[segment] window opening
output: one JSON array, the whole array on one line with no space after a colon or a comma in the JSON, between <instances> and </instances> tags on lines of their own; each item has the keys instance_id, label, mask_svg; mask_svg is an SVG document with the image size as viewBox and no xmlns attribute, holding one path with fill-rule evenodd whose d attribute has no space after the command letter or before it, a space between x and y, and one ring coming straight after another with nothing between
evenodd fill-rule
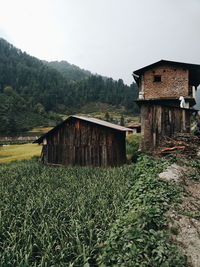
<instances>
[{"instance_id":1,"label":"window opening","mask_svg":"<svg viewBox=\"0 0 200 267\"><path fill-rule=\"evenodd\" d=\"M161 82L161 75L154 75L154 82Z\"/></svg>"}]
</instances>

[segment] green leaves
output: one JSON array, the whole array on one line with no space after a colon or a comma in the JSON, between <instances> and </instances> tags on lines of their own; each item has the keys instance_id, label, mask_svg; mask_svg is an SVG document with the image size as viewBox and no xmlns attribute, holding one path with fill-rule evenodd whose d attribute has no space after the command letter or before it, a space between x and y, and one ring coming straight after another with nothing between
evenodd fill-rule
<instances>
[{"instance_id":1,"label":"green leaves","mask_svg":"<svg viewBox=\"0 0 200 267\"><path fill-rule=\"evenodd\" d=\"M0 265L5 266L61 266L111 266L138 267L145 266L184 267L185 259L171 242L166 230L167 222L165 215L166 211L176 202L180 191L178 187L163 180L157 179L157 174L170 163L166 160L155 159L144 156L139 158L137 164L110 169L67 167L52 167L42 165L33 160L0 165L0 204L1 208L0 225Z\"/></svg>"},{"instance_id":2,"label":"green leaves","mask_svg":"<svg viewBox=\"0 0 200 267\"><path fill-rule=\"evenodd\" d=\"M127 183L129 179L132 166L113 169L62 167L58 168L42 165L35 161L32 160L15 163L5 164L0 164L0 203L1 209L0 226L0 266L17 266L21 265L26 266L69 266L86 266L95 264L97 256L99 244L105 240L105 234L111 223L115 220L116 216L126 197L128 188Z\"/></svg>"},{"instance_id":3,"label":"green leaves","mask_svg":"<svg viewBox=\"0 0 200 267\"><path fill-rule=\"evenodd\" d=\"M126 138L126 153L128 154L137 155L140 153L138 152L141 136L140 134L130 134L132 135L128 135Z\"/></svg>"},{"instance_id":4,"label":"green leaves","mask_svg":"<svg viewBox=\"0 0 200 267\"><path fill-rule=\"evenodd\" d=\"M180 266L184 266L185 258L180 255L175 246L171 244L169 238L165 232L165 228L167 225L167 220L164 215L169 208L171 204L175 201L179 194L179 189L173 184L169 184L168 182L158 179L157 175L168 163L166 160L154 159L144 156L139 159L133 172L135 179L133 184L128 194L128 197L117 219L113 224L108 235L105 243L106 245L102 247L99 257L99 265L112 266Z\"/></svg>"}]
</instances>

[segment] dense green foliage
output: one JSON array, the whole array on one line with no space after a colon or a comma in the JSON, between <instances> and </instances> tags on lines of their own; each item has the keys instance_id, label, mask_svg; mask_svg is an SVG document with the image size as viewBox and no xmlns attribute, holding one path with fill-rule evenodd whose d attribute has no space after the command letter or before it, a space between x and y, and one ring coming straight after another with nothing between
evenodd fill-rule
<instances>
[{"instance_id":1,"label":"dense green foliage","mask_svg":"<svg viewBox=\"0 0 200 267\"><path fill-rule=\"evenodd\" d=\"M44 62L46 65L51 67L59 71L66 79L66 80L77 81L83 79L92 75L92 73L86 70L82 69L75 65L71 64L66 61L54 61L50 62L44 61Z\"/></svg>"},{"instance_id":2,"label":"dense green foliage","mask_svg":"<svg viewBox=\"0 0 200 267\"><path fill-rule=\"evenodd\" d=\"M107 103L117 107L123 105L127 111L137 114L139 110L137 106L133 100L137 98L138 91L135 83L130 86L125 85L122 80L115 81L111 78L107 79L103 79L103 77L99 76L91 76L83 80L71 84L71 95L69 94L65 101L67 108L67 112L71 111L73 113L79 111L81 107L88 103L92 102L96 102Z\"/></svg>"},{"instance_id":3,"label":"dense green foliage","mask_svg":"<svg viewBox=\"0 0 200 267\"><path fill-rule=\"evenodd\" d=\"M138 164L111 169L68 167L52 167L42 165L33 160L0 165L0 203L1 207L0 236L0 266L114 266L184 266L184 259L171 243L166 233L167 220L164 215L179 194L178 188L172 184L158 179L157 174L170 162L159 160L154 160L147 157L139 158Z\"/></svg>"},{"instance_id":4,"label":"dense green foliage","mask_svg":"<svg viewBox=\"0 0 200 267\"><path fill-rule=\"evenodd\" d=\"M129 154L138 154L139 145L140 145L141 134L131 134L127 136L126 139L126 153Z\"/></svg>"},{"instance_id":5,"label":"dense green foliage","mask_svg":"<svg viewBox=\"0 0 200 267\"><path fill-rule=\"evenodd\" d=\"M44 111L43 105L39 104L35 105L35 107L31 107L31 102L27 101L14 90L10 87L5 87L3 93L0 93L0 133L7 135L16 135L17 133L25 131L30 129L42 122L43 126L55 126L55 124L61 122L61 118L53 112L49 111L48 113Z\"/></svg>"},{"instance_id":6,"label":"dense green foliage","mask_svg":"<svg viewBox=\"0 0 200 267\"><path fill-rule=\"evenodd\" d=\"M0 133L15 133L37 125L50 125L49 121L57 123L58 117L54 114L58 113L65 114L71 114L79 112L81 107L91 102L98 102L107 103L117 107L124 106L127 111L138 112L138 108L133 101L137 96L137 88L134 83L130 86L125 85L121 79L116 81L95 75L91 75L87 72L70 65L66 66L66 62L47 64L40 60L28 55L10 44L4 40L0 39L0 128ZM12 101L15 97L16 101ZM12 126L9 125L13 122Z\"/></svg>"},{"instance_id":7,"label":"dense green foliage","mask_svg":"<svg viewBox=\"0 0 200 267\"><path fill-rule=\"evenodd\" d=\"M0 266L31 266L35 264L38 266L69 266L71 262L75 266L82 266L88 262L93 266L97 255L97 249L111 223L116 218L116 214L121 207L127 192L128 187L127 185L130 178L131 166L114 169L84 168L79 168L73 167L69 168L61 167L58 168L45 166L40 164L35 161L22 161L18 163L12 163L5 165L0 165L0 204L1 208L0 229Z\"/></svg>"},{"instance_id":8,"label":"dense green foliage","mask_svg":"<svg viewBox=\"0 0 200 267\"><path fill-rule=\"evenodd\" d=\"M185 266L185 257L182 256L171 242L166 232L167 221L164 215L172 203L176 201L180 190L173 184L171 184L163 180L158 179L157 176L168 163L167 161L163 160L149 159L147 156L140 158L133 173L134 179L132 182L131 187L126 200L116 220L113 224L106 239L104 240L99 258L99 265L104 266L150 266L177 266L181 267Z\"/></svg>"}]
</instances>

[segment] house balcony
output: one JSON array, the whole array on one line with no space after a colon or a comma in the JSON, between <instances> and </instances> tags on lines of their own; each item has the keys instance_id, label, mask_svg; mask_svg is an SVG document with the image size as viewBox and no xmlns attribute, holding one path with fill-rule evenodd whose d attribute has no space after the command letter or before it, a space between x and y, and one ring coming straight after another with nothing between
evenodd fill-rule
<instances>
[{"instance_id":1,"label":"house balcony","mask_svg":"<svg viewBox=\"0 0 200 267\"><path fill-rule=\"evenodd\" d=\"M160 98L153 98L149 99L143 98L139 98L136 100L135 101L139 106L144 104L155 105L159 105L175 107L181 107L180 104L181 102L179 98L172 98L162 97ZM189 97L184 97L185 105L184 103L184 108L188 109L193 107L196 103L195 99L191 96L187 96Z\"/></svg>"}]
</instances>

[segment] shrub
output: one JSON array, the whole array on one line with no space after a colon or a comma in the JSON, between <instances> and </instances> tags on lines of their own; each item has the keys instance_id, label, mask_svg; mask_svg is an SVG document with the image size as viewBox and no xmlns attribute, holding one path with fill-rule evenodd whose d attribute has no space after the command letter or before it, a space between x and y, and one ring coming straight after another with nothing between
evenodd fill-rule
<instances>
[{"instance_id":1,"label":"shrub","mask_svg":"<svg viewBox=\"0 0 200 267\"><path fill-rule=\"evenodd\" d=\"M139 134L131 134L126 137L126 151L128 160L133 161L131 162L136 162L138 155L139 157L140 152L139 151L138 152L140 143L141 135Z\"/></svg>"},{"instance_id":2,"label":"shrub","mask_svg":"<svg viewBox=\"0 0 200 267\"><path fill-rule=\"evenodd\" d=\"M157 178L157 174L170 162L165 161L167 160L153 159L146 157L140 157L136 165L134 172L135 181L131 187L126 201L123 206L116 220L111 227L109 232L100 249L101 251L98 262L100 266L153 266L178 266L182 267L185 266L185 257L180 254L176 248L171 242L166 230L167 220L164 214L169 208L172 203L176 201L180 191L178 187L163 180Z\"/></svg>"}]
</instances>

